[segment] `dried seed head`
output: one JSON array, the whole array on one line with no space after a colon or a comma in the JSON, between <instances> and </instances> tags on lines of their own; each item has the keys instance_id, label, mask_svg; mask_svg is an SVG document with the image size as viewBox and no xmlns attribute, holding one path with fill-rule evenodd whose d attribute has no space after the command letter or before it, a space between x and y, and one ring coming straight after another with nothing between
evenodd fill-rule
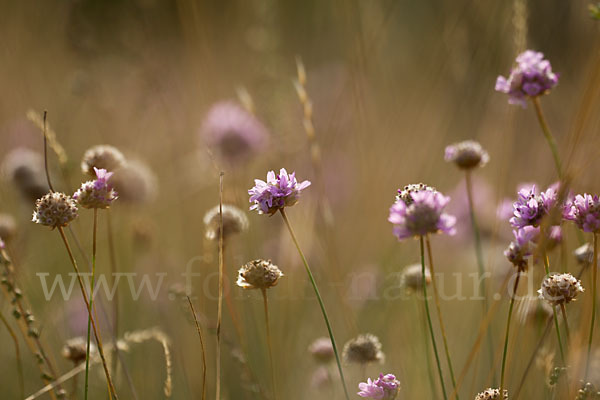
<instances>
[{"instance_id":1,"label":"dried seed head","mask_svg":"<svg viewBox=\"0 0 600 400\"><path fill-rule=\"evenodd\" d=\"M87 343L85 338L81 337L75 337L66 341L61 351L62 356L66 359L73 362L75 364L79 364L86 360L86 355ZM96 352L96 348L94 344L90 342L90 358Z\"/></svg>"},{"instance_id":2,"label":"dried seed head","mask_svg":"<svg viewBox=\"0 0 600 400\"><path fill-rule=\"evenodd\" d=\"M332 360L334 356L334 352L332 344L330 338L326 337L321 337L312 342L308 349L313 356L317 362L323 363L327 363Z\"/></svg>"},{"instance_id":3,"label":"dried seed head","mask_svg":"<svg viewBox=\"0 0 600 400\"><path fill-rule=\"evenodd\" d=\"M223 236L224 240L234 234L240 233L247 230L249 224L246 214L240 209L234 206L223 204L222 208L223 224ZM219 204L207 212L204 217L204 223L206 227L206 238L209 240L219 240L220 234L220 227Z\"/></svg>"},{"instance_id":4,"label":"dried seed head","mask_svg":"<svg viewBox=\"0 0 600 400\"><path fill-rule=\"evenodd\" d=\"M48 188L45 177L43 159L41 155L27 148L16 148L7 155L2 164L2 176L13 183L24 198L34 201L48 192Z\"/></svg>"},{"instance_id":5,"label":"dried seed head","mask_svg":"<svg viewBox=\"0 0 600 400\"><path fill-rule=\"evenodd\" d=\"M94 168L103 169L113 172L121 167L125 164L125 158L121 152L115 147L108 145L98 145L92 147L85 152L81 164L82 172L92 177L97 177Z\"/></svg>"},{"instance_id":6,"label":"dried seed head","mask_svg":"<svg viewBox=\"0 0 600 400\"><path fill-rule=\"evenodd\" d=\"M77 211L77 207L74 200L69 196L63 193L55 192L51 192L36 201L36 207L33 213L32 221L36 223L52 227L65 227L78 216Z\"/></svg>"},{"instance_id":7,"label":"dried seed head","mask_svg":"<svg viewBox=\"0 0 600 400\"><path fill-rule=\"evenodd\" d=\"M584 291L580 281L567 272L563 274L553 274L543 279L541 287L538 291L540 298L546 300L550 305L555 306L568 303L575 300L575 297L580 293Z\"/></svg>"},{"instance_id":8,"label":"dried seed head","mask_svg":"<svg viewBox=\"0 0 600 400\"><path fill-rule=\"evenodd\" d=\"M468 140L463 142L455 143L445 148L445 160L449 162L454 162L460 169L472 169L478 167L483 167L489 160L488 152L483 149L479 143L475 141Z\"/></svg>"},{"instance_id":9,"label":"dried seed head","mask_svg":"<svg viewBox=\"0 0 600 400\"><path fill-rule=\"evenodd\" d=\"M401 287L408 289L412 291L417 291L422 290L423 286L423 279L422 268L421 264L413 264L408 266L403 270L400 283ZM426 284L431 284L431 277L430 272L428 267L426 265L425 272L425 280Z\"/></svg>"},{"instance_id":10,"label":"dried seed head","mask_svg":"<svg viewBox=\"0 0 600 400\"><path fill-rule=\"evenodd\" d=\"M422 183L416 184L410 184L401 189L398 189L398 193L395 200L399 201L402 200L407 206L413 203L412 193L423 191L429 191L434 192L437 190L434 188L426 185Z\"/></svg>"},{"instance_id":11,"label":"dried seed head","mask_svg":"<svg viewBox=\"0 0 600 400\"><path fill-rule=\"evenodd\" d=\"M585 244L579 247L575 250L573 254L575 255L577 262L581 265L588 265L592 264L593 260L593 245L589 243L585 243Z\"/></svg>"},{"instance_id":12,"label":"dried seed head","mask_svg":"<svg viewBox=\"0 0 600 400\"><path fill-rule=\"evenodd\" d=\"M14 219L11 215L7 214L0 214L0 238L6 242L8 242L15 236L16 232L16 223Z\"/></svg>"},{"instance_id":13,"label":"dried seed head","mask_svg":"<svg viewBox=\"0 0 600 400\"><path fill-rule=\"evenodd\" d=\"M156 177L150 168L144 163L140 161L129 161L128 163L117 170L111 179L111 182L119 195L120 202L135 204L143 204L148 203L154 200L158 191Z\"/></svg>"},{"instance_id":14,"label":"dried seed head","mask_svg":"<svg viewBox=\"0 0 600 400\"><path fill-rule=\"evenodd\" d=\"M378 338L374 335L368 333L366 334L362 334L352 339L345 344L343 351L343 358L345 363L354 363L363 364L376 362L383 363L385 358L384 354L382 351L382 345Z\"/></svg>"},{"instance_id":15,"label":"dried seed head","mask_svg":"<svg viewBox=\"0 0 600 400\"><path fill-rule=\"evenodd\" d=\"M249 262L240 268L237 283L237 285L245 289L267 289L275 286L283 275L280 269L269 260L258 259Z\"/></svg>"},{"instance_id":16,"label":"dried seed head","mask_svg":"<svg viewBox=\"0 0 600 400\"><path fill-rule=\"evenodd\" d=\"M500 390L496 388L489 388L478 394L475 398L475 400L501 400L508 399L508 394L507 390L504 390L504 392L502 396L500 394Z\"/></svg>"}]
</instances>

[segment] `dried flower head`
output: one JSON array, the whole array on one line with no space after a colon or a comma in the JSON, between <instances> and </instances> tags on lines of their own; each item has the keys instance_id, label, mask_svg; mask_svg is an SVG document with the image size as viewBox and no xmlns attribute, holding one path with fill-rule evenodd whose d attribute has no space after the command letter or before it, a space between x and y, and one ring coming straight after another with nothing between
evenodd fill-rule
<instances>
[{"instance_id":1,"label":"dried flower head","mask_svg":"<svg viewBox=\"0 0 600 400\"><path fill-rule=\"evenodd\" d=\"M403 287L412 291L418 291L422 290L423 286L423 279L422 268L421 264L414 264L406 267L402 272L400 284L402 288ZM431 280L431 275L428 267L426 265L425 272L425 280L426 284L430 284Z\"/></svg>"},{"instance_id":2,"label":"dried flower head","mask_svg":"<svg viewBox=\"0 0 600 400\"><path fill-rule=\"evenodd\" d=\"M15 236L16 232L16 224L15 220L11 215L7 214L0 214L0 238L7 242L11 240Z\"/></svg>"},{"instance_id":3,"label":"dried flower head","mask_svg":"<svg viewBox=\"0 0 600 400\"><path fill-rule=\"evenodd\" d=\"M396 196L396 201L402 201L408 205L412 204L413 200L412 193L423 191L427 191L434 192L437 190L434 188L426 185L422 183L416 184L410 184L405 186L397 191L398 193Z\"/></svg>"},{"instance_id":4,"label":"dried flower head","mask_svg":"<svg viewBox=\"0 0 600 400\"><path fill-rule=\"evenodd\" d=\"M81 168L83 173L92 177L96 177L95 169L104 169L108 171L114 172L125 164L125 158L121 152L116 148L110 145L97 145L86 150L82 159Z\"/></svg>"},{"instance_id":5,"label":"dried flower head","mask_svg":"<svg viewBox=\"0 0 600 400\"><path fill-rule=\"evenodd\" d=\"M24 198L34 201L48 192L48 188L44 172L43 157L38 153L26 148L15 148L5 158L2 164L2 174L4 178L13 183Z\"/></svg>"},{"instance_id":6,"label":"dried flower head","mask_svg":"<svg viewBox=\"0 0 600 400\"><path fill-rule=\"evenodd\" d=\"M63 193L55 192L51 192L36 201L36 207L33 213L32 221L36 223L52 227L53 228L66 226L78 216L76 202L70 197Z\"/></svg>"},{"instance_id":7,"label":"dried flower head","mask_svg":"<svg viewBox=\"0 0 600 400\"><path fill-rule=\"evenodd\" d=\"M543 218L549 214L551 209L556 205L557 199L557 186L553 185L539 195L538 196L535 185L530 188L524 188L519 191L517 201L513 203L513 207L514 211L513 216L510 220L511 225L515 228L521 228L527 226L531 226L538 227Z\"/></svg>"},{"instance_id":8,"label":"dried flower head","mask_svg":"<svg viewBox=\"0 0 600 400\"><path fill-rule=\"evenodd\" d=\"M249 223L246 214L240 209L232 205L223 204L222 208L223 228L223 238L225 240L232 235L247 231ZM206 238L209 240L219 240L220 234L220 206L218 205L209 210L205 215L203 220L206 227Z\"/></svg>"},{"instance_id":9,"label":"dried flower head","mask_svg":"<svg viewBox=\"0 0 600 400\"><path fill-rule=\"evenodd\" d=\"M265 148L268 141L269 134L264 126L256 117L234 102L226 101L217 103L211 107L206 116L201 129L201 135L208 145L215 150L222 159L230 164L238 164L246 161L253 155L259 152Z\"/></svg>"},{"instance_id":10,"label":"dried flower head","mask_svg":"<svg viewBox=\"0 0 600 400\"><path fill-rule=\"evenodd\" d=\"M87 181L74 193L73 198L79 205L85 208L92 208L105 209L109 207L113 201L117 199L117 193L113 190L112 185L108 182L113 174L112 172L108 172L104 169L98 169L94 167L97 179L93 181Z\"/></svg>"},{"instance_id":11,"label":"dried flower head","mask_svg":"<svg viewBox=\"0 0 600 400\"><path fill-rule=\"evenodd\" d=\"M453 236L456 232L455 228L456 218L443 212L450 199L436 191L422 190L410 193L412 201L408 204L402 200L396 202L390 209L388 221L394 224L393 233L401 240L412 237L426 235L432 233L445 233Z\"/></svg>"},{"instance_id":12,"label":"dried flower head","mask_svg":"<svg viewBox=\"0 0 600 400\"><path fill-rule=\"evenodd\" d=\"M237 285L244 289L267 289L277 285L278 281L283 275L280 269L269 260L257 259L247 263L240 268L238 275Z\"/></svg>"},{"instance_id":13,"label":"dried flower head","mask_svg":"<svg viewBox=\"0 0 600 400\"><path fill-rule=\"evenodd\" d=\"M348 341L344 346L342 354L345 363L354 363L363 364L376 362L383 363L385 358L382 348L381 342L379 340L375 335L367 333L368 334L362 334Z\"/></svg>"},{"instance_id":14,"label":"dried flower head","mask_svg":"<svg viewBox=\"0 0 600 400\"><path fill-rule=\"evenodd\" d=\"M277 176L273 170L268 172L266 182L259 179L255 179L255 186L247 191L250 196L249 201L254 204L250 207L250 210L257 210L259 214L273 214L283 208L295 205L298 201L302 191L311 185L311 182L306 180L300 183L296 180L295 172L288 174L286 169L282 168Z\"/></svg>"},{"instance_id":15,"label":"dried flower head","mask_svg":"<svg viewBox=\"0 0 600 400\"><path fill-rule=\"evenodd\" d=\"M387 375L380 374L378 379L374 381L369 378L368 377L367 382L362 382L358 385L360 392L357 393L360 397L381 400L395 400L400 389L400 383L393 374L385 374Z\"/></svg>"},{"instance_id":16,"label":"dried flower head","mask_svg":"<svg viewBox=\"0 0 600 400\"><path fill-rule=\"evenodd\" d=\"M584 288L581 286L581 282L567 272L563 274L553 274L545 278L542 282L541 288L538 291L540 299L546 300L550 305L555 306L568 303L575 300L576 297L579 293L584 292Z\"/></svg>"},{"instance_id":17,"label":"dried flower head","mask_svg":"<svg viewBox=\"0 0 600 400\"><path fill-rule=\"evenodd\" d=\"M568 203L565 208L564 218L568 220L574 221L577 226L585 232L600 233L600 198L596 195L583 194L585 195L577 195L573 201Z\"/></svg>"},{"instance_id":18,"label":"dried flower head","mask_svg":"<svg viewBox=\"0 0 600 400\"><path fill-rule=\"evenodd\" d=\"M504 252L504 254L511 263L521 272L525 271L527 269L529 257L532 255L532 248L536 239L539 234L539 229L530 226L526 226L519 229L514 229L513 233L515 240L511 242L508 248Z\"/></svg>"},{"instance_id":19,"label":"dried flower head","mask_svg":"<svg viewBox=\"0 0 600 400\"><path fill-rule=\"evenodd\" d=\"M62 356L75 364L79 364L86 360L87 340L83 337L75 337L66 341L61 351ZM96 348L94 344L90 342L90 357L96 352Z\"/></svg>"},{"instance_id":20,"label":"dried flower head","mask_svg":"<svg viewBox=\"0 0 600 400\"><path fill-rule=\"evenodd\" d=\"M575 257L578 263L582 265L588 265L592 264L594 255L593 245L590 243L585 243L585 244L577 248L574 252Z\"/></svg>"},{"instance_id":21,"label":"dried flower head","mask_svg":"<svg viewBox=\"0 0 600 400\"><path fill-rule=\"evenodd\" d=\"M501 397L500 390L496 388L489 388L478 394L475 398L475 400L501 400L508 399L508 394L507 390L503 390L505 391Z\"/></svg>"},{"instance_id":22,"label":"dried flower head","mask_svg":"<svg viewBox=\"0 0 600 400\"><path fill-rule=\"evenodd\" d=\"M135 160L129 162L114 172L111 182L115 189L119 194L119 198L120 202L132 204L145 204L153 201L156 197L158 190L157 178L149 167L145 163Z\"/></svg>"},{"instance_id":23,"label":"dried flower head","mask_svg":"<svg viewBox=\"0 0 600 400\"><path fill-rule=\"evenodd\" d=\"M331 341L329 337L322 337L317 339L311 343L308 349L317 362L323 363L327 363L332 360L334 356L334 352L333 347Z\"/></svg>"},{"instance_id":24,"label":"dried flower head","mask_svg":"<svg viewBox=\"0 0 600 400\"><path fill-rule=\"evenodd\" d=\"M552 68L550 62L544 58L543 53L530 50L526 51L518 55L516 59L516 66L512 69L508 78L502 76L498 76L495 87L496 91L509 94L509 104L518 104L525 108L527 98L533 98L548 93L558 82L558 75L552 72Z\"/></svg>"},{"instance_id":25,"label":"dried flower head","mask_svg":"<svg viewBox=\"0 0 600 400\"><path fill-rule=\"evenodd\" d=\"M485 166L489 160L489 155L477 141L468 140L447 146L445 150L445 159L446 161L455 163L460 169L470 169Z\"/></svg>"}]
</instances>

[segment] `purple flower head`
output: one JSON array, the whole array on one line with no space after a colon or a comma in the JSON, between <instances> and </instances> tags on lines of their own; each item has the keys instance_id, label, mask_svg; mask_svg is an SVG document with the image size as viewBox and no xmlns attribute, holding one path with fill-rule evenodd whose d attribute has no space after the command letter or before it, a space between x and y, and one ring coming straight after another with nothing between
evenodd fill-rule
<instances>
[{"instance_id":1,"label":"purple flower head","mask_svg":"<svg viewBox=\"0 0 600 400\"><path fill-rule=\"evenodd\" d=\"M530 50L526 51L518 55L516 59L516 66L512 69L508 78L502 76L498 76L495 87L495 90L509 95L509 104L518 104L525 108L527 98L536 97L548 93L558 82L558 75L552 72L552 68L550 62L544 58L543 53Z\"/></svg>"},{"instance_id":2,"label":"purple flower head","mask_svg":"<svg viewBox=\"0 0 600 400\"><path fill-rule=\"evenodd\" d=\"M563 215L565 219L574 221L577 226L585 232L591 232L596 233L600 232L600 198L596 195L582 194L584 195L576 195L574 199L567 204Z\"/></svg>"},{"instance_id":3,"label":"purple flower head","mask_svg":"<svg viewBox=\"0 0 600 400\"><path fill-rule=\"evenodd\" d=\"M522 228L526 226L532 226L537 227L543 218L548 214L557 201L557 186L553 185L544 192L538 195L535 186L528 189L524 188L519 191L517 200L513 205L513 216L510 220L511 225L515 228Z\"/></svg>"},{"instance_id":4,"label":"purple flower head","mask_svg":"<svg viewBox=\"0 0 600 400\"><path fill-rule=\"evenodd\" d=\"M85 208L95 208L104 209L109 207L113 201L117 199L117 195L109 181L113 174L112 172L107 172L107 170L94 167L97 179L93 181L87 181L76 191L72 197L78 204Z\"/></svg>"},{"instance_id":5,"label":"purple flower head","mask_svg":"<svg viewBox=\"0 0 600 400\"><path fill-rule=\"evenodd\" d=\"M400 388L400 383L393 374L385 374L387 375L380 374L379 378L374 381L368 378L366 383L364 382L359 383L359 390L358 395L364 398L369 398L379 400L392 400L396 398Z\"/></svg>"},{"instance_id":6,"label":"purple flower head","mask_svg":"<svg viewBox=\"0 0 600 400\"><path fill-rule=\"evenodd\" d=\"M434 190L423 190L410 193L410 201L408 205L404 200L400 199L391 207L388 221L395 225L393 231L399 240L417 236L422 236L431 233L436 233L440 232L452 235L456 233L455 227L456 221L455 217L442 212L451 199Z\"/></svg>"},{"instance_id":7,"label":"purple flower head","mask_svg":"<svg viewBox=\"0 0 600 400\"><path fill-rule=\"evenodd\" d=\"M224 160L230 164L237 164L245 162L251 156L259 152L265 148L268 141L269 134L264 126L256 117L234 102L228 101L223 101L215 104L211 107L206 116L201 129L201 134L203 138L210 147L215 149Z\"/></svg>"},{"instance_id":8,"label":"purple flower head","mask_svg":"<svg viewBox=\"0 0 600 400\"><path fill-rule=\"evenodd\" d=\"M504 254L511 263L521 271L525 271L528 265L529 258L532 254L532 246L535 242L539 234L539 229L531 226L526 226L517 230L513 230L514 240L504 252Z\"/></svg>"},{"instance_id":9,"label":"purple flower head","mask_svg":"<svg viewBox=\"0 0 600 400\"><path fill-rule=\"evenodd\" d=\"M302 191L312 184L306 180L300 183L296 180L295 172L288 174L286 169L282 168L277 176L273 170L268 172L266 182L259 179L255 179L255 186L247 191L250 196L249 201L254 204L250 207L250 210L257 210L259 214L273 214L279 210L296 204Z\"/></svg>"}]
</instances>

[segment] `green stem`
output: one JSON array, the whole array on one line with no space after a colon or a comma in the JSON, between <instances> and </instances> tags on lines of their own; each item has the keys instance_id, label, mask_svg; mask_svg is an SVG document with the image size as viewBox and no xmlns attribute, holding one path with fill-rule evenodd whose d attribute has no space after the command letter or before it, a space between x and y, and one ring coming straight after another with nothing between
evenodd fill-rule
<instances>
[{"instance_id":1,"label":"green stem","mask_svg":"<svg viewBox=\"0 0 600 400\"><path fill-rule=\"evenodd\" d=\"M456 382L454 374L453 367L449 350L445 328L442 316L441 309L435 276L434 264L433 261L430 241L428 235L425 238L427 249L429 262L429 266L431 275L431 279L433 290L434 304L435 304L438 316L445 354L450 373L450 374L454 389L456 388ZM458 392L455 390L456 394L456 400L459 400Z\"/></svg>"},{"instance_id":2,"label":"green stem","mask_svg":"<svg viewBox=\"0 0 600 400\"><path fill-rule=\"evenodd\" d=\"M19 346L18 339L14 331L10 326L8 322L5 318L1 312L0 314L0 321L4 324L10 335L14 343L17 365L17 369L19 382L20 398L25 398L24 380L23 369L20 350Z\"/></svg>"},{"instance_id":3,"label":"green stem","mask_svg":"<svg viewBox=\"0 0 600 400\"><path fill-rule=\"evenodd\" d=\"M481 277L483 277L485 272L482 247L480 233L477 222L476 215L474 211L473 192L470 170L466 170L465 174L467 195L471 222L475 245L476 256L478 267L480 283L479 289L485 301L482 304L483 317L486 318L489 306L486 291L486 286ZM494 356L494 348L492 335L490 329L487 332L487 342L490 361L490 368L493 372Z\"/></svg>"},{"instance_id":4,"label":"green stem","mask_svg":"<svg viewBox=\"0 0 600 400\"><path fill-rule=\"evenodd\" d=\"M566 311L564 303L561 303L560 307L565 326L566 336L567 344L567 348L568 350L570 339L570 332L567 317Z\"/></svg>"},{"instance_id":5,"label":"green stem","mask_svg":"<svg viewBox=\"0 0 600 400\"><path fill-rule=\"evenodd\" d=\"M552 306L553 313L553 317L555 328L557 334L557 338L562 361L564 366L566 366L566 361L559 327L557 315L555 306ZM545 249L542 249L542 255L546 276L547 278L550 274L549 269L549 260ZM540 232L540 236L543 237L543 232Z\"/></svg>"},{"instance_id":6,"label":"green stem","mask_svg":"<svg viewBox=\"0 0 600 400\"><path fill-rule=\"evenodd\" d=\"M221 396L221 334L222 314L224 279L224 252L223 223L223 214L222 210L223 206L223 186L224 172L220 171L219 194L219 249L218 253L219 265L219 287L216 334L216 392L215 396L216 400L220 400Z\"/></svg>"},{"instance_id":7,"label":"green stem","mask_svg":"<svg viewBox=\"0 0 600 400\"><path fill-rule=\"evenodd\" d=\"M57 228L62 239L77 277L80 288L86 308L88 312L88 315L91 320L92 327L98 348L98 352L100 356L109 388L109 396L111 399L118 400L115 388L113 384L105 357L102 342L96 326L95 320L92 316L92 311L81 275L67 238L62 227L58 226Z\"/></svg>"},{"instance_id":8,"label":"green stem","mask_svg":"<svg viewBox=\"0 0 600 400\"><path fill-rule=\"evenodd\" d=\"M331 326L322 298L308 263L303 252L302 251L288 218L283 208L281 208L280 212L300 256L319 303L328 331L334 352L338 369L344 390L346 399L350 400L344 376L338 351Z\"/></svg>"},{"instance_id":9,"label":"green stem","mask_svg":"<svg viewBox=\"0 0 600 400\"><path fill-rule=\"evenodd\" d=\"M268 350L270 366L270 370L272 387L272 395L274 400L277 400L277 395L275 379L274 367L272 346L272 342L270 328L268 308L268 301L267 292L264 288L260 291L262 292L264 309L265 315L265 319L267 342Z\"/></svg>"},{"instance_id":10,"label":"green stem","mask_svg":"<svg viewBox=\"0 0 600 400\"><path fill-rule=\"evenodd\" d=\"M584 382L587 382L589 367L590 358L592 345L596 313L596 307L597 280L598 258L598 244L597 233L593 233L593 246L594 250L593 254L592 275L592 313L590 331L589 335L587 352L586 363L585 378Z\"/></svg>"},{"instance_id":11,"label":"green stem","mask_svg":"<svg viewBox=\"0 0 600 400\"><path fill-rule=\"evenodd\" d=\"M92 262L92 273L91 277L90 290L89 305L91 310L93 310L94 288L95 269L96 263L96 249L97 219L97 208L93 208L93 239ZM91 312L88 316L87 332L86 355L85 381L84 390L84 399L88 399L89 368L90 355L91 329Z\"/></svg>"},{"instance_id":12,"label":"green stem","mask_svg":"<svg viewBox=\"0 0 600 400\"><path fill-rule=\"evenodd\" d=\"M539 97L533 97L532 99L538 120L541 127L546 140L549 146L553 156L556 169L560 180L563 181L564 176L563 175L562 164L558 152L557 146L553 136L552 135L549 128L544 116L539 99Z\"/></svg>"},{"instance_id":13,"label":"green stem","mask_svg":"<svg viewBox=\"0 0 600 400\"><path fill-rule=\"evenodd\" d=\"M112 224L112 215L110 208L106 208L107 235L107 241L109 254L111 273L112 277L111 282L114 288L117 271L116 252L114 244L114 236ZM112 301L113 303L113 337L115 341L119 336L119 295L118 287L116 287ZM113 346L112 369L113 373L117 374L117 370L119 358L119 351L118 346Z\"/></svg>"},{"instance_id":14,"label":"green stem","mask_svg":"<svg viewBox=\"0 0 600 400\"><path fill-rule=\"evenodd\" d=\"M193 303L188 295L187 298L193 317L197 331L200 341L202 356L203 373L202 374L202 395L201 400L205 400L206 396L206 376L207 372L206 353L205 349L204 340L201 328L197 318L196 312L194 308Z\"/></svg>"},{"instance_id":15,"label":"green stem","mask_svg":"<svg viewBox=\"0 0 600 400\"><path fill-rule=\"evenodd\" d=\"M520 278L520 272L517 272L517 277L514 284L513 291L510 295L511 295L511 299L508 314L507 320L505 337L504 344L502 361L500 383L500 394L504 393L504 382L506 362L508 346L509 338L509 334L511 322L511 318L512 314L517 291Z\"/></svg>"},{"instance_id":16,"label":"green stem","mask_svg":"<svg viewBox=\"0 0 600 400\"><path fill-rule=\"evenodd\" d=\"M421 257L422 277L423 292L424 298L425 311L431 339L435 357L444 399L447 399L447 396L440 361L432 323L430 313L428 302L427 287L425 267L424 244L423 236L420 236L420 253ZM433 274L432 279L433 281Z\"/></svg>"}]
</instances>

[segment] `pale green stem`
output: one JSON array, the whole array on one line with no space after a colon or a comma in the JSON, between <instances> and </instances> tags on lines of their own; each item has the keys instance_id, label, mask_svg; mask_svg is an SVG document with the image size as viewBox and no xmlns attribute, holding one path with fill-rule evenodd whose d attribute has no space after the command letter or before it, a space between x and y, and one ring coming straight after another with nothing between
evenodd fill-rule
<instances>
[{"instance_id":1,"label":"pale green stem","mask_svg":"<svg viewBox=\"0 0 600 400\"><path fill-rule=\"evenodd\" d=\"M553 136L552 135L549 128L544 116L539 99L539 97L533 97L532 99L538 120L541 127L546 140L549 146L553 156L556 169L560 180L563 181L564 176L563 175L562 164L558 152L557 146Z\"/></svg>"},{"instance_id":2,"label":"pale green stem","mask_svg":"<svg viewBox=\"0 0 600 400\"><path fill-rule=\"evenodd\" d=\"M586 361L585 382L587 382L589 367L590 358L592 345L596 313L597 293L597 280L598 258L598 246L597 233L593 232L593 246L594 250L593 254L592 275L592 313L590 330L588 342L587 354Z\"/></svg>"},{"instance_id":3,"label":"pale green stem","mask_svg":"<svg viewBox=\"0 0 600 400\"><path fill-rule=\"evenodd\" d=\"M303 252L302 251L288 218L283 208L281 208L280 211L287 228L301 258L319 303L328 331L334 352L338 369L343 387L346 399L349 400L349 396L338 351L331 326L323 301L311 270Z\"/></svg>"},{"instance_id":4,"label":"pale green stem","mask_svg":"<svg viewBox=\"0 0 600 400\"><path fill-rule=\"evenodd\" d=\"M92 271L90 287L90 296L89 300L90 308L93 311L94 289L95 272L96 260L96 247L97 239L96 241L97 227L97 208L93 208L93 236L92 259ZM90 353L91 331L91 312L88 316L87 332L86 353L85 385L84 386L84 399L88 399L89 370Z\"/></svg>"},{"instance_id":5,"label":"pale green stem","mask_svg":"<svg viewBox=\"0 0 600 400\"><path fill-rule=\"evenodd\" d=\"M272 395L274 400L278 399L277 398L276 383L275 379L274 366L272 344L271 333L270 328L268 308L268 304L267 291L263 287L262 291L263 301L265 316L266 334L268 350L269 357L270 369L272 388Z\"/></svg>"},{"instance_id":6,"label":"pale green stem","mask_svg":"<svg viewBox=\"0 0 600 400\"><path fill-rule=\"evenodd\" d=\"M425 311L434 353L443 395L444 399L447 399L447 397L439 355L435 338L428 302L427 287L425 267L424 242L423 236L420 236L420 252L421 256L422 278L423 291L424 299ZM432 278L433 281L433 275Z\"/></svg>"},{"instance_id":7,"label":"pale green stem","mask_svg":"<svg viewBox=\"0 0 600 400\"><path fill-rule=\"evenodd\" d=\"M511 322L511 318L512 314L517 291L520 278L520 272L517 272L517 277L514 284L513 291L510 295L511 295L511 299L509 307L504 344L502 361L500 383L500 394L504 393L504 382L506 362L508 350L509 335Z\"/></svg>"}]
</instances>

